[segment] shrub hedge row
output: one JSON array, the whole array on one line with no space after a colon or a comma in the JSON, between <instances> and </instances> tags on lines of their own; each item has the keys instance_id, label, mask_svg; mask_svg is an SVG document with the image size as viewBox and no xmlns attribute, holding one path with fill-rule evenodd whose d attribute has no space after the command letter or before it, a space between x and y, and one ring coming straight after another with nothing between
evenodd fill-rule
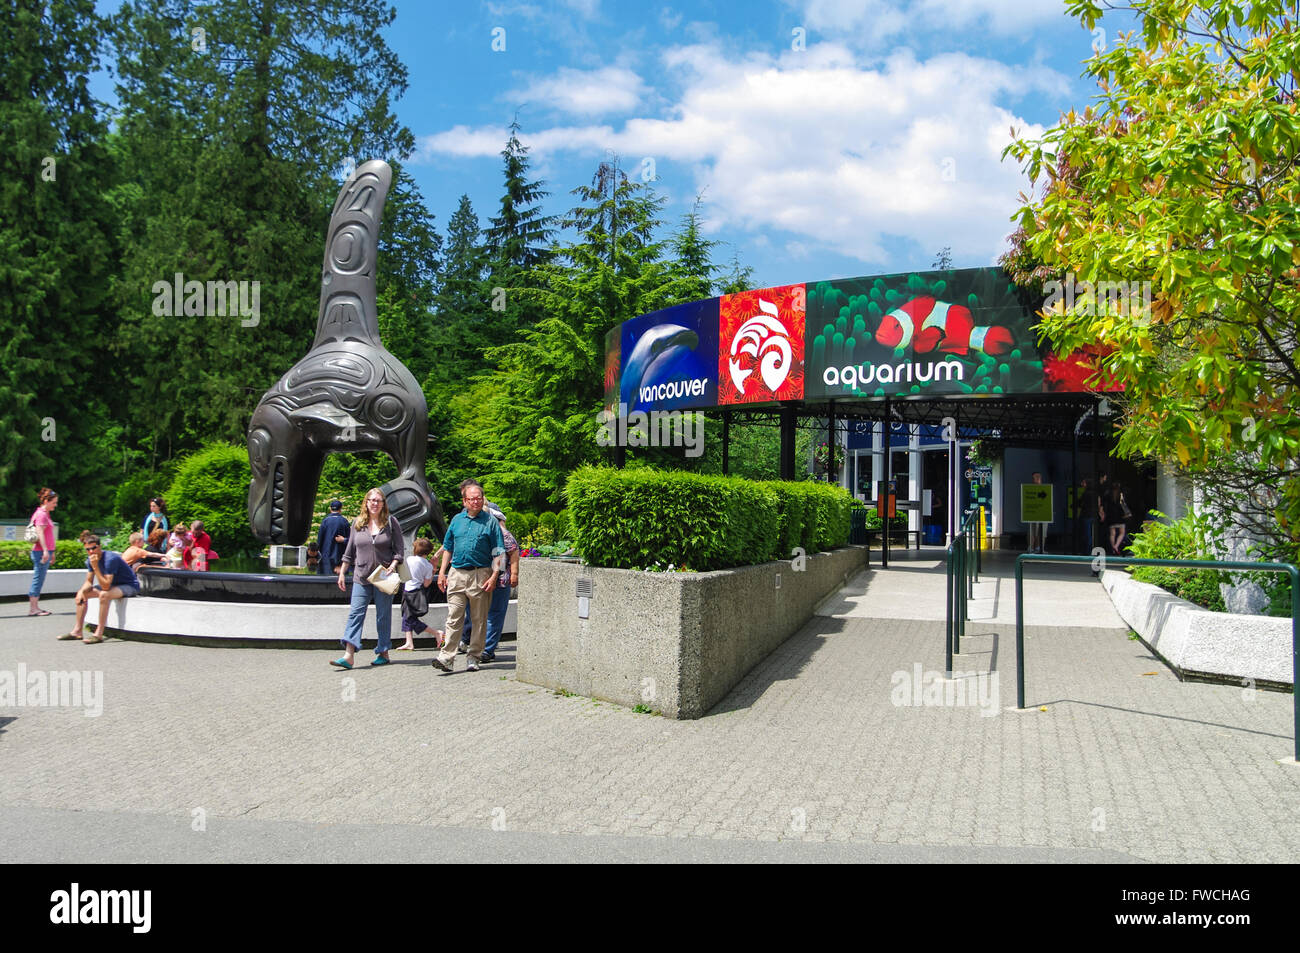
<instances>
[{"instance_id":1,"label":"shrub hedge row","mask_svg":"<svg viewBox=\"0 0 1300 953\"><path fill-rule=\"evenodd\" d=\"M618 568L678 567L706 571L791 558L796 546L813 553L844 545L848 540L850 495L843 489L813 482L750 481L739 478L640 468L631 471L587 466L572 473L566 485L571 539L577 553L591 565Z\"/></svg>"},{"instance_id":2,"label":"shrub hedge row","mask_svg":"<svg viewBox=\"0 0 1300 953\"><path fill-rule=\"evenodd\" d=\"M22 540L0 542L0 571L29 570L33 568L29 554L33 545ZM84 568L86 555L78 539L58 539L56 543L55 555L50 568L55 569Z\"/></svg>"}]
</instances>

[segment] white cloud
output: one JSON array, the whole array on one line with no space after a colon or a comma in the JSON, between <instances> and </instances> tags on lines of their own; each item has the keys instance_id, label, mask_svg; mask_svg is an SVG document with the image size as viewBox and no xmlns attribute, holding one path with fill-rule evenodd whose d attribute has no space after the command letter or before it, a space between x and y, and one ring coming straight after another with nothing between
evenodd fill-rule
<instances>
[{"instance_id":1,"label":"white cloud","mask_svg":"<svg viewBox=\"0 0 1300 953\"><path fill-rule=\"evenodd\" d=\"M999 158L1012 126L1028 136L1042 131L1003 105L1030 90L1058 94L1070 88L1067 78L1044 67L1014 67L992 60L951 53L920 59L906 49L867 66L847 47L821 42L805 51L738 59L714 43L671 50L663 55L664 72L681 82L681 93L660 118L634 118L620 124L574 124L543 129L521 136L536 156L621 154L630 175L644 156L654 157L665 186L707 192L708 228L752 233L785 232L782 242L792 257L830 248L870 264L883 263L889 238L911 238L929 252L949 244L958 260L991 260L1001 249L1024 181L1014 161ZM505 130L458 127L422 140L424 152L495 157L505 139Z\"/></svg>"},{"instance_id":2,"label":"white cloud","mask_svg":"<svg viewBox=\"0 0 1300 953\"><path fill-rule=\"evenodd\" d=\"M1065 16L1064 4L1059 0L920 0L906 7L895 0L787 0L788 5L801 12L807 27L828 34L842 33L841 40L857 46L879 45L883 40L920 28L931 30L968 30L973 27L982 27L996 34L1010 36L1026 32L1030 28Z\"/></svg>"},{"instance_id":3,"label":"white cloud","mask_svg":"<svg viewBox=\"0 0 1300 953\"><path fill-rule=\"evenodd\" d=\"M579 70L562 67L554 76L535 80L524 88L507 94L513 101L525 101L583 116L593 116L611 112L626 112L636 107L645 92L644 84L638 75L630 69L612 66L594 70Z\"/></svg>"}]
</instances>

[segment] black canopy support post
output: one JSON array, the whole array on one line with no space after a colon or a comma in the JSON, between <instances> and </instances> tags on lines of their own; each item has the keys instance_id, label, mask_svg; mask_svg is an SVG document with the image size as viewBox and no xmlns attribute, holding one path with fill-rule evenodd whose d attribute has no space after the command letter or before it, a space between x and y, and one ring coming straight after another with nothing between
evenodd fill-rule
<instances>
[{"instance_id":1,"label":"black canopy support post","mask_svg":"<svg viewBox=\"0 0 1300 953\"><path fill-rule=\"evenodd\" d=\"M828 399L828 470L829 482L836 484L839 476L836 464L836 423L833 399Z\"/></svg>"},{"instance_id":2,"label":"black canopy support post","mask_svg":"<svg viewBox=\"0 0 1300 953\"><path fill-rule=\"evenodd\" d=\"M615 428L616 437L613 450L613 462L615 467L619 469L625 468L626 460L626 444L623 438L627 431L627 425L626 418L616 418L611 422ZM617 409L621 412L626 410L625 405L619 404Z\"/></svg>"},{"instance_id":3,"label":"black canopy support post","mask_svg":"<svg viewBox=\"0 0 1300 953\"><path fill-rule=\"evenodd\" d=\"M878 491L878 511L881 515L882 568L888 568L891 518L889 514L888 495L891 479L891 464L892 460L891 443L891 406L889 397L886 397L884 403L884 419L882 425L882 444L884 456L884 479L882 487Z\"/></svg>"},{"instance_id":4,"label":"black canopy support post","mask_svg":"<svg viewBox=\"0 0 1300 953\"><path fill-rule=\"evenodd\" d=\"M729 475L729 447L731 416L731 409L724 409L722 413L722 471L723 475Z\"/></svg>"},{"instance_id":5,"label":"black canopy support post","mask_svg":"<svg viewBox=\"0 0 1300 953\"><path fill-rule=\"evenodd\" d=\"M1093 417L1093 428L1092 447L1094 482L1098 491L1100 487L1101 467L1099 449L1100 451L1100 399L1094 396Z\"/></svg>"},{"instance_id":6,"label":"black canopy support post","mask_svg":"<svg viewBox=\"0 0 1300 953\"><path fill-rule=\"evenodd\" d=\"M1080 500L1077 462L1078 448L1078 426L1076 426L1073 433L1071 463L1071 486L1066 498L1071 507L1070 529L1071 551L1077 555L1080 550L1080 539L1079 522Z\"/></svg>"},{"instance_id":7,"label":"black canopy support post","mask_svg":"<svg viewBox=\"0 0 1300 953\"><path fill-rule=\"evenodd\" d=\"M795 478L796 413L794 407L788 406L783 406L780 411L780 469L781 479L789 481Z\"/></svg>"},{"instance_id":8,"label":"black canopy support post","mask_svg":"<svg viewBox=\"0 0 1300 953\"><path fill-rule=\"evenodd\" d=\"M959 470L959 427L958 408L954 405L952 431L948 447L948 483L947 492L948 502L946 514L946 520L948 528L947 542L955 540L960 529L961 497L962 488Z\"/></svg>"}]
</instances>

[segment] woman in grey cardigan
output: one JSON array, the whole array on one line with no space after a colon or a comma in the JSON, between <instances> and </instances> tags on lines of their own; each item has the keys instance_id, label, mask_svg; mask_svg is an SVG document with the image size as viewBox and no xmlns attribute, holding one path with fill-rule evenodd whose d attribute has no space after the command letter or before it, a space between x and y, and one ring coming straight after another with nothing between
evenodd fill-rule
<instances>
[{"instance_id":1,"label":"woman in grey cardigan","mask_svg":"<svg viewBox=\"0 0 1300 953\"><path fill-rule=\"evenodd\" d=\"M392 597L366 580L378 565L394 573L405 557L403 539L398 521L390 515L383 492L376 488L368 491L361 514L356 519L338 570L338 587L346 592L345 573L354 566L350 611L342 641L345 655L330 663L336 667L352 669L356 650L360 648L366 609L373 599L376 608L376 625L378 641L372 667L389 664L388 652L391 646Z\"/></svg>"}]
</instances>

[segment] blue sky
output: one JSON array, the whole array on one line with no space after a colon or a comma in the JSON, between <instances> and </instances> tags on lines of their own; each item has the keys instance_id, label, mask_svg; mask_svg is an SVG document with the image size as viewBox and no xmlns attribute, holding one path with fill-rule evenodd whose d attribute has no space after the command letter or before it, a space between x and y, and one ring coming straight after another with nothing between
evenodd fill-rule
<instances>
[{"instance_id":1,"label":"blue sky","mask_svg":"<svg viewBox=\"0 0 1300 953\"><path fill-rule=\"evenodd\" d=\"M589 181L602 158L616 153L628 175L649 179L667 200L666 218L675 224L700 194L708 235L726 244L715 252L721 262L735 254L754 269L754 286L928 267L940 247L951 246L957 267L991 264L1002 250L1024 181L1014 162L999 159L1012 126L1032 133L1054 123L1062 111L1085 106L1096 91L1080 74L1096 43L1110 42L1129 22L1107 18L1093 34L1065 14L1064 0L698 0L668 3L603 0L533 0L457 3L400 0L387 40L409 69L410 89L395 105L397 117L415 133L419 151L407 162L443 232L461 193L469 194L482 223L495 211L501 188L501 148L517 111L536 175L547 183L546 211L560 214L574 204L568 190Z\"/></svg>"}]
</instances>

